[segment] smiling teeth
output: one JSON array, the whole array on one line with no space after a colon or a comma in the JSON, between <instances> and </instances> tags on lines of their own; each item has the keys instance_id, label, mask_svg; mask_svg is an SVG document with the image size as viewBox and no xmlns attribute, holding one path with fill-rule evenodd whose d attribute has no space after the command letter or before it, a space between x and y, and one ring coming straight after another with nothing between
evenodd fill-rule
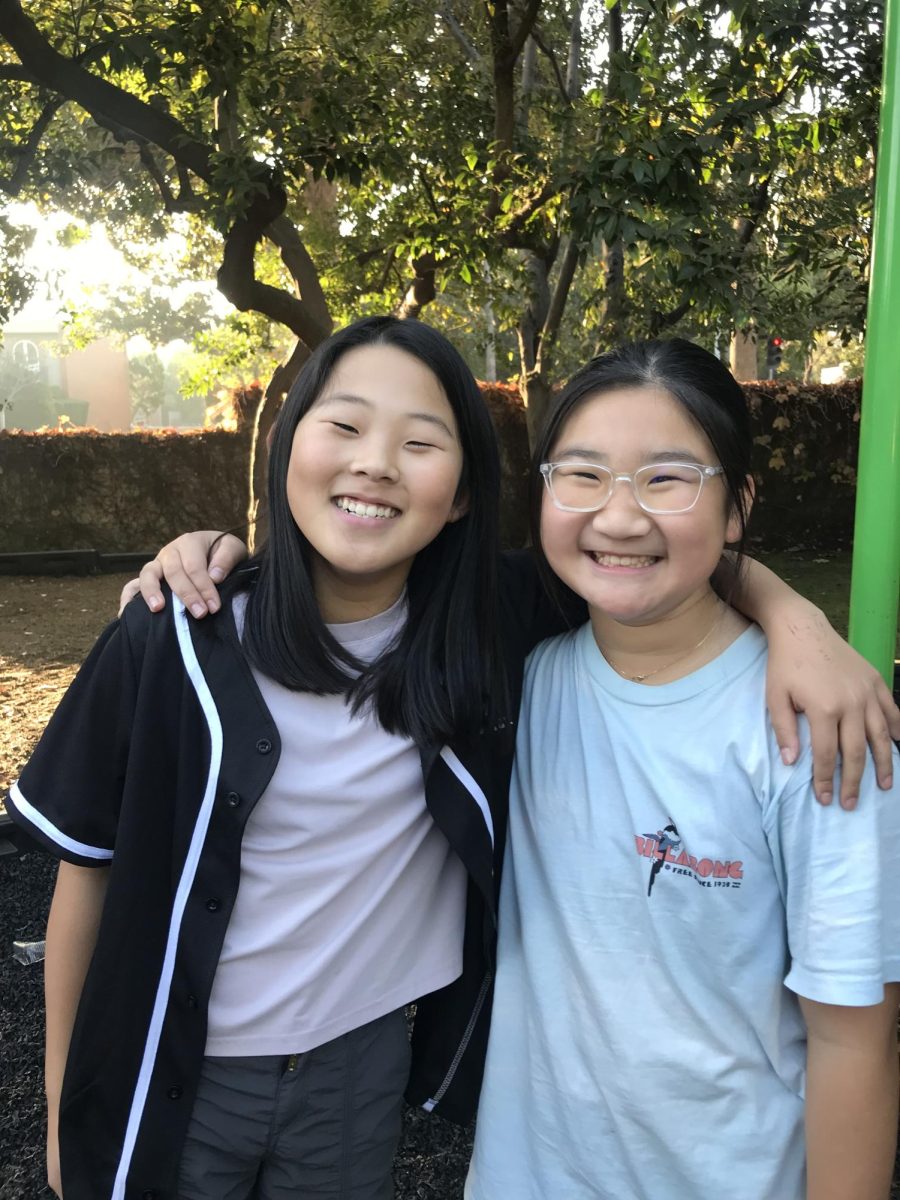
<instances>
[{"instance_id":1,"label":"smiling teeth","mask_svg":"<svg viewBox=\"0 0 900 1200\"><path fill-rule=\"evenodd\" d=\"M354 515L387 519L399 516L399 510L391 507L360 502L344 497L340 497L335 502L340 509Z\"/></svg>"},{"instance_id":2,"label":"smiling teeth","mask_svg":"<svg viewBox=\"0 0 900 1200\"><path fill-rule=\"evenodd\" d=\"M657 560L657 556L644 556L592 553L591 556L599 565L608 566L643 567L653 565Z\"/></svg>"}]
</instances>

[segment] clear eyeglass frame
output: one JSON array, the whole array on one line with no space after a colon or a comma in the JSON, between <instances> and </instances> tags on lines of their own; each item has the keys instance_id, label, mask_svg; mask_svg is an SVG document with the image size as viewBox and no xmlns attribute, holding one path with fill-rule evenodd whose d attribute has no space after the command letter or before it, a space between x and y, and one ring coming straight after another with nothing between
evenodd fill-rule
<instances>
[{"instance_id":1,"label":"clear eyeglass frame","mask_svg":"<svg viewBox=\"0 0 900 1200\"><path fill-rule=\"evenodd\" d=\"M642 510L652 515L673 515L691 511L699 501L704 485L708 479L724 474L724 468L700 463L664 462L648 464L631 473L616 473L606 466L595 463L567 461L558 463L545 462L540 465L539 469L553 504L562 511L588 513L600 511L612 497L616 484L620 482L629 483L635 501ZM691 468L697 472L698 481L696 494L689 505L675 509L652 507L640 498L636 478L649 472L657 473L667 467L680 469ZM584 467L607 476L609 480L609 491L600 503L586 506L574 506L561 503L553 488L553 473L560 467Z\"/></svg>"}]
</instances>

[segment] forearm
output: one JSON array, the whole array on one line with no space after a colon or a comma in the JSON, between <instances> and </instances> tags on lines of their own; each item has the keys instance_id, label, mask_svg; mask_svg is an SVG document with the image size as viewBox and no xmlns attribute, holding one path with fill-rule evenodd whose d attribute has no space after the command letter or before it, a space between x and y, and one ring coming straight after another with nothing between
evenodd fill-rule
<instances>
[{"instance_id":1,"label":"forearm","mask_svg":"<svg viewBox=\"0 0 900 1200\"><path fill-rule=\"evenodd\" d=\"M898 1108L898 1067L896 1041L892 1036L888 1044L878 1049L849 1047L809 1040L806 1109L807 1166L808 1173L807 1200L887 1200L890 1190L897 1136Z\"/></svg>"},{"instance_id":2,"label":"forearm","mask_svg":"<svg viewBox=\"0 0 900 1200\"><path fill-rule=\"evenodd\" d=\"M831 629L822 611L793 589L776 574L757 560L745 557L743 568L729 602L746 617L766 629L772 622L787 619L804 623L804 633L820 627L823 633Z\"/></svg>"},{"instance_id":3,"label":"forearm","mask_svg":"<svg viewBox=\"0 0 900 1200\"><path fill-rule=\"evenodd\" d=\"M46 1033L45 1052L45 1086L51 1120L55 1120L73 1025L89 964L95 947L108 880L109 868L82 868L61 862L47 927L45 969Z\"/></svg>"}]
</instances>

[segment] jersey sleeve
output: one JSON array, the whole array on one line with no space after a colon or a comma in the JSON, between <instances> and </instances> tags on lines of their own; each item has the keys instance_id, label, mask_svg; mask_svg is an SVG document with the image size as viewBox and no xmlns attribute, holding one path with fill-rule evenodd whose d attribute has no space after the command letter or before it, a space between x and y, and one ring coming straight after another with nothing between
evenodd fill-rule
<instances>
[{"instance_id":1,"label":"jersey sleeve","mask_svg":"<svg viewBox=\"0 0 900 1200\"><path fill-rule=\"evenodd\" d=\"M883 984L900 981L900 762L894 750L894 785L888 792L878 789L871 756L866 764L857 809L848 813L835 802L825 808L816 801L811 780L811 755L805 755L791 776L803 781L780 795L769 812L766 830L785 902L790 961L785 983L793 992L817 1002L847 1006L875 1005L884 1000Z\"/></svg>"},{"instance_id":2,"label":"jersey sleeve","mask_svg":"<svg viewBox=\"0 0 900 1200\"><path fill-rule=\"evenodd\" d=\"M115 621L104 631L63 697L7 800L8 814L51 853L80 867L107 865L113 857L136 693L136 668L129 635L123 621Z\"/></svg>"}]
</instances>

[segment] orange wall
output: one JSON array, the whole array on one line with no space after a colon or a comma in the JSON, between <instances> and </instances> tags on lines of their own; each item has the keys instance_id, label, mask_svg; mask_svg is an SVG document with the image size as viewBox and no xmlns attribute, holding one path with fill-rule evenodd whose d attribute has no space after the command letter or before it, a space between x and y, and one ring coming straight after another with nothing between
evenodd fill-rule
<instances>
[{"instance_id":1,"label":"orange wall","mask_svg":"<svg viewBox=\"0 0 900 1200\"><path fill-rule=\"evenodd\" d=\"M70 398L89 401L87 424L103 431L129 430L131 425L131 407L127 358L123 349L113 346L108 339L100 339L82 350L71 353L61 360L65 391Z\"/></svg>"}]
</instances>

